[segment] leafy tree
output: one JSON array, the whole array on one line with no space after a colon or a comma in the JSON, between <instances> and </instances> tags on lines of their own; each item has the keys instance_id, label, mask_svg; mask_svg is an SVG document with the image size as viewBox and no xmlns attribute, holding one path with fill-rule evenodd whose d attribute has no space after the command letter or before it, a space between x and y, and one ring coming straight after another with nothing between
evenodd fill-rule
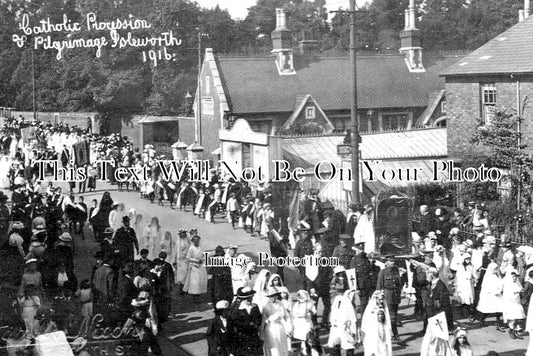
<instances>
[{"instance_id":1,"label":"leafy tree","mask_svg":"<svg viewBox=\"0 0 533 356\"><path fill-rule=\"evenodd\" d=\"M468 26L468 15L469 11L466 0L427 0L421 14L422 18L419 26L422 39L422 46L427 49L452 50L465 48L467 39L465 31Z\"/></svg>"}]
</instances>

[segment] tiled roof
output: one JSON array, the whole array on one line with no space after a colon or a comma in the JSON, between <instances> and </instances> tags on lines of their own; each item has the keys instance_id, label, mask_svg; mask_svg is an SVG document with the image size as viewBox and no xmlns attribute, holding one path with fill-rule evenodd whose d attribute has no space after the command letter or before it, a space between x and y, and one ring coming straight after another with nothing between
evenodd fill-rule
<instances>
[{"instance_id":1,"label":"tiled roof","mask_svg":"<svg viewBox=\"0 0 533 356\"><path fill-rule=\"evenodd\" d=\"M293 112L295 97L310 94L324 110L349 110L351 93L349 57L294 57L295 75L279 75L273 57L252 58L248 57L218 57L217 62L222 81L231 111L236 114L272 112ZM357 56L358 94L358 107L362 109L383 108L426 107L428 102L428 93L444 89L444 79L439 77L439 73L463 56L458 54L450 55L427 53L424 57L425 73L410 73L402 55L365 54Z\"/></svg>"},{"instance_id":2,"label":"tiled roof","mask_svg":"<svg viewBox=\"0 0 533 356\"><path fill-rule=\"evenodd\" d=\"M442 72L442 76L470 75L479 74L510 74L533 73L533 16L531 16L515 25L499 35Z\"/></svg>"},{"instance_id":3,"label":"tiled roof","mask_svg":"<svg viewBox=\"0 0 533 356\"><path fill-rule=\"evenodd\" d=\"M378 133L362 135L361 156L363 160L381 160L447 157L447 137L446 128ZM289 161L292 165L304 168L310 168L322 160L327 160L340 167L341 159L337 154L337 146L343 142L345 135L336 135L332 136L310 136L283 138L284 158Z\"/></svg>"}]
</instances>

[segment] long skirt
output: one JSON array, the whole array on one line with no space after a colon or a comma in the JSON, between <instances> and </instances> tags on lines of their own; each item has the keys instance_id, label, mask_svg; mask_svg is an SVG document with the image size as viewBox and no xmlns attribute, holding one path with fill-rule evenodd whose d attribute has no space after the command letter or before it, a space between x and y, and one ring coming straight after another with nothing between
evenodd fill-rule
<instances>
[{"instance_id":1,"label":"long skirt","mask_svg":"<svg viewBox=\"0 0 533 356\"><path fill-rule=\"evenodd\" d=\"M207 274L206 269L204 265L199 266L191 263L184 283L183 291L188 293L192 295L198 295L203 294L207 292Z\"/></svg>"}]
</instances>

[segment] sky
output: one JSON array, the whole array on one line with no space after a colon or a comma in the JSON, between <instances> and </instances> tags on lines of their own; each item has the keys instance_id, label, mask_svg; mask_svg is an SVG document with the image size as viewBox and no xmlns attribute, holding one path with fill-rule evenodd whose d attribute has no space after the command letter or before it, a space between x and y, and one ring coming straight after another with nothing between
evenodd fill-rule
<instances>
[{"instance_id":1,"label":"sky","mask_svg":"<svg viewBox=\"0 0 533 356\"><path fill-rule=\"evenodd\" d=\"M244 19L248 13L247 9L255 4L257 0L196 0L196 2L200 4L201 7L210 8L214 8L217 4L223 9L227 9L232 17L232 18L237 19ZM326 7L329 11L332 10L337 10L340 6L344 9L349 9L349 0L326 0ZM368 0L356 0L358 6L364 5Z\"/></svg>"}]
</instances>

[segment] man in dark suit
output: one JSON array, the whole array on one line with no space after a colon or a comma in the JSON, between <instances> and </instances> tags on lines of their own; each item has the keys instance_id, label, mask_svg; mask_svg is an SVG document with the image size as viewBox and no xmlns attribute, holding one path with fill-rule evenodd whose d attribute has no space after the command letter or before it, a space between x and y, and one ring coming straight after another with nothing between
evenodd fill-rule
<instances>
[{"instance_id":1,"label":"man in dark suit","mask_svg":"<svg viewBox=\"0 0 533 356\"><path fill-rule=\"evenodd\" d=\"M122 270L123 274L118 283L117 294L118 292L117 304L118 304L120 320L122 322L126 320L133 313L133 308L131 304L133 299L137 297L138 293L137 289L134 284L132 278L134 270L134 266L132 262L125 264Z\"/></svg>"},{"instance_id":2,"label":"man in dark suit","mask_svg":"<svg viewBox=\"0 0 533 356\"><path fill-rule=\"evenodd\" d=\"M70 159L70 153L66 145L63 145L62 151L61 154L61 161L63 168L67 167L68 163Z\"/></svg>"},{"instance_id":3,"label":"man in dark suit","mask_svg":"<svg viewBox=\"0 0 533 356\"><path fill-rule=\"evenodd\" d=\"M233 353L234 346L233 341L234 336L232 332L231 322L228 318L230 303L224 299L215 304L215 316L207 330L206 337L208 344L208 356L228 356Z\"/></svg>"},{"instance_id":4,"label":"man in dark suit","mask_svg":"<svg viewBox=\"0 0 533 356\"><path fill-rule=\"evenodd\" d=\"M307 290L309 293L312 300L316 303L321 299L324 306L322 318L322 326L325 327L329 322L329 317L331 306L331 300L329 292L330 284L332 277L332 268L328 266L318 266L310 265L305 268L305 275ZM319 258L323 256L323 246L318 242L314 247L314 254ZM317 324L317 316L316 314L312 316L312 318L315 325Z\"/></svg>"},{"instance_id":5,"label":"man in dark suit","mask_svg":"<svg viewBox=\"0 0 533 356\"><path fill-rule=\"evenodd\" d=\"M445 284L439 278L438 270L434 267L428 268L427 279L429 282L429 291L428 296L425 302L425 314L423 332L425 333L428 323L428 319L442 312L445 312L447 322L449 330L453 330L453 315L449 291Z\"/></svg>"},{"instance_id":6,"label":"man in dark suit","mask_svg":"<svg viewBox=\"0 0 533 356\"><path fill-rule=\"evenodd\" d=\"M430 212L428 206L426 205L421 205L420 208L420 228L421 236L425 236L431 231L435 231L435 219L434 215Z\"/></svg>"},{"instance_id":7,"label":"man in dark suit","mask_svg":"<svg viewBox=\"0 0 533 356\"><path fill-rule=\"evenodd\" d=\"M139 247L136 235L134 230L130 226L130 219L128 216L124 216L122 220L123 220L123 226L117 230L114 241L114 243L118 250L121 257L123 263L128 262L133 262L134 258L134 247L136 253L139 254Z\"/></svg>"}]
</instances>

